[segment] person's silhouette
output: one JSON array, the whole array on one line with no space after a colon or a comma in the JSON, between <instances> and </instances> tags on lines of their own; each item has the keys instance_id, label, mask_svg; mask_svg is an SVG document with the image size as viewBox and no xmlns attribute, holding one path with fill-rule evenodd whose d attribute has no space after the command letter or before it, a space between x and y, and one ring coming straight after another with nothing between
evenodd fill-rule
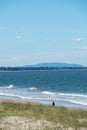
<instances>
[{"instance_id":1,"label":"person's silhouette","mask_svg":"<svg viewBox=\"0 0 87 130\"><path fill-rule=\"evenodd\" d=\"M55 106L55 102L53 100L52 105L53 106Z\"/></svg>"}]
</instances>

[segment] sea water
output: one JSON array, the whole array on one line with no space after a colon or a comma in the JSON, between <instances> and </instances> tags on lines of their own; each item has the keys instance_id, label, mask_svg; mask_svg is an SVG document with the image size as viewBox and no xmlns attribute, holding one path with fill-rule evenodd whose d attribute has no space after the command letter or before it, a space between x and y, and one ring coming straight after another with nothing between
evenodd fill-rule
<instances>
[{"instance_id":1,"label":"sea water","mask_svg":"<svg viewBox=\"0 0 87 130\"><path fill-rule=\"evenodd\" d=\"M64 106L81 107L87 108L87 70L58 70L50 71L52 70L47 71L35 70L36 71L33 70L29 71L23 71L17 72L19 71L13 72L0 72L0 99L17 99L33 101L44 104L52 104L52 101L54 101L56 105Z\"/></svg>"}]
</instances>

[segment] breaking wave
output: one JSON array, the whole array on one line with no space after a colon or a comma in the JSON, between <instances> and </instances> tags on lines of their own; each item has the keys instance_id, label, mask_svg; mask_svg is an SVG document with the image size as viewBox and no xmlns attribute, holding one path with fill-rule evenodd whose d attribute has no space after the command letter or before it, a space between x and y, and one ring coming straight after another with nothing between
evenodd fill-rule
<instances>
[{"instance_id":1,"label":"breaking wave","mask_svg":"<svg viewBox=\"0 0 87 130\"><path fill-rule=\"evenodd\" d=\"M41 93L48 95L52 95L57 94L52 92L46 91L45 91Z\"/></svg>"},{"instance_id":2,"label":"breaking wave","mask_svg":"<svg viewBox=\"0 0 87 130\"><path fill-rule=\"evenodd\" d=\"M71 104L80 105L87 106L87 95L85 94L81 94L69 93L65 93L55 92L47 91L39 90L39 89L35 87L31 87L30 89L28 88L16 88L18 87L12 84L8 85L10 86L4 87L0 87L0 98L7 99L5 98L9 99L7 98L14 99L21 99L28 100L32 100L40 102L44 102L43 101L45 102L43 103L48 102L48 105L51 101L51 99L55 101L57 105L58 103L59 105L59 101L61 104L65 103L63 104L67 103L65 104L69 103ZM32 90L38 90L36 91L30 91ZM13 89L14 88L16 89Z\"/></svg>"},{"instance_id":3,"label":"breaking wave","mask_svg":"<svg viewBox=\"0 0 87 130\"><path fill-rule=\"evenodd\" d=\"M37 90L39 89L35 87L31 87L30 90Z\"/></svg>"},{"instance_id":4,"label":"breaking wave","mask_svg":"<svg viewBox=\"0 0 87 130\"><path fill-rule=\"evenodd\" d=\"M7 88L11 89L16 87L12 84L7 87Z\"/></svg>"}]
</instances>

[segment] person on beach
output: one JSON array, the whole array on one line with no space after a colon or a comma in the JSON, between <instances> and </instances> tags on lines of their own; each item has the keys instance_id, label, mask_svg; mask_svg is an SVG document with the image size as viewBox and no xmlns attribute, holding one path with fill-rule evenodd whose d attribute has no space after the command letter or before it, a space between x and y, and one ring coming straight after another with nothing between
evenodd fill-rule
<instances>
[{"instance_id":1,"label":"person on beach","mask_svg":"<svg viewBox=\"0 0 87 130\"><path fill-rule=\"evenodd\" d=\"M55 103L56 102L52 101L52 106L55 106Z\"/></svg>"}]
</instances>

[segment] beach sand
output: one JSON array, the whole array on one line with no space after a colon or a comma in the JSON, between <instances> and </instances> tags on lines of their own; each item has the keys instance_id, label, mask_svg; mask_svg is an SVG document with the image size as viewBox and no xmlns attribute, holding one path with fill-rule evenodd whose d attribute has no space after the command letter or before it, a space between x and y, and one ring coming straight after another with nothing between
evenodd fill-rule
<instances>
[{"instance_id":1,"label":"beach sand","mask_svg":"<svg viewBox=\"0 0 87 130\"><path fill-rule=\"evenodd\" d=\"M61 123L57 122L59 123L56 122L56 123L52 121L49 121L43 118L37 119L34 117L30 117L32 118L22 116L12 115L9 114L9 116L2 116L0 119L0 130L75 130L75 128L71 127L72 126L65 128L64 127ZM31 103L29 104L34 105L38 103L22 100L2 100L4 99L0 100L0 104L4 103L2 102L13 103L19 103L24 104ZM82 110L82 108L74 108L68 107L67 109L70 111L77 110L75 111ZM76 129L77 130L87 130L87 128L83 128L85 127ZM83 122L84 119L79 119L79 122ZM0 111L2 111L2 107L0 105ZM84 120L87 122L87 119ZM52 107L51 104L50 107Z\"/></svg>"}]
</instances>

